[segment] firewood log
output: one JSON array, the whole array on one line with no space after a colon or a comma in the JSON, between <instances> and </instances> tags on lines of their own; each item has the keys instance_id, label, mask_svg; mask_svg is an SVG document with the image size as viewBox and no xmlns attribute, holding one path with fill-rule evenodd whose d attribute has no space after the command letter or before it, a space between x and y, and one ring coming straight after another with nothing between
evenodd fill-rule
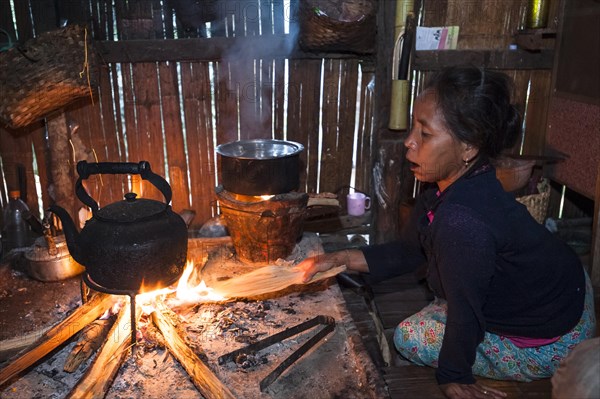
<instances>
[{"instance_id":1,"label":"firewood log","mask_svg":"<svg viewBox=\"0 0 600 399\"><path fill-rule=\"evenodd\" d=\"M69 394L67 398L71 399L92 398L103 398L109 390L113 380L124 361L131 344L131 313L129 301L120 310L115 322L110 330L108 336L90 367ZM136 316L141 315L141 308L136 308Z\"/></svg>"},{"instance_id":2,"label":"firewood log","mask_svg":"<svg viewBox=\"0 0 600 399\"><path fill-rule=\"evenodd\" d=\"M49 330L49 326L44 328L40 329L23 336L20 336L0 341L0 362L8 359L20 351L31 346L35 342L45 333Z\"/></svg>"},{"instance_id":3,"label":"firewood log","mask_svg":"<svg viewBox=\"0 0 600 399\"><path fill-rule=\"evenodd\" d=\"M65 362L63 370L67 372L72 373L76 371L82 363L86 361L102 344L107 336L114 319L114 318L106 319L96 320L84 328L81 333L81 338L71 351Z\"/></svg>"},{"instance_id":4,"label":"firewood log","mask_svg":"<svg viewBox=\"0 0 600 399\"><path fill-rule=\"evenodd\" d=\"M153 322L161 332L165 338L165 342L170 353L174 356L189 375L193 383L204 397L208 399L219 398L235 398L232 392L218 378L203 362L185 342L178 333L173 321L166 314L165 305L159 305L157 310L152 313L152 318Z\"/></svg>"},{"instance_id":5,"label":"firewood log","mask_svg":"<svg viewBox=\"0 0 600 399\"><path fill-rule=\"evenodd\" d=\"M96 294L92 299L75 310L71 315L44 334L31 346L29 350L20 356L6 367L0 371L0 386L21 372L25 370L80 331L85 326L99 317L119 299L119 297L105 294Z\"/></svg>"}]
</instances>

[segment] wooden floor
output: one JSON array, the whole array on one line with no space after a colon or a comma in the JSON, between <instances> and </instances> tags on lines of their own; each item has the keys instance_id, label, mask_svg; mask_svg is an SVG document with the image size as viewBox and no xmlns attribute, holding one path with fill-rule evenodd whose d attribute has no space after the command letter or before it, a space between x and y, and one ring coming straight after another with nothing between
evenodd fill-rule
<instances>
[{"instance_id":1,"label":"wooden floor","mask_svg":"<svg viewBox=\"0 0 600 399\"><path fill-rule=\"evenodd\" d=\"M412 276L403 276L377 284L369 285L368 283L360 288L352 287L339 278L347 304L374 362L381 372L387 386L390 399L401 398L405 399L418 398L444 398L436 382L433 368L416 366L402 360L396 355L391 339L395 327L399 322L423 308L432 298L430 291ZM549 379L526 383L490 380L477 377L478 380L507 393L509 398L541 399L551 397L551 384ZM600 296L596 296L596 314L600 311L599 300Z\"/></svg>"}]
</instances>

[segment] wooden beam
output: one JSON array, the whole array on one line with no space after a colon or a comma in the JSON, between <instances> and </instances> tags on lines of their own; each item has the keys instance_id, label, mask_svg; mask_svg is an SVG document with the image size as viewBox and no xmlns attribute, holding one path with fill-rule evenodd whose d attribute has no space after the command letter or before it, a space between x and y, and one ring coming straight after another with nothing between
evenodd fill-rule
<instances>
[{"instance_id":1,"label":"wooden beam","mask_svg":"<svg viewBox=\"0 0 600 399\"><path fill-rule=\"evenodd\" d=\"M467 64L471 64L491 69L521 70L526 69L552 69L554 61L554 50L542 50L538 52L532 52L518 49L516 50L454 50L424 51L416 51L414 58L414 69L424 71L438 70L444 67Z\"/></svg>"},{"instance_id":2,"label":"wooden beam","mask_svg":"<svg viewBox=\"0 0 600 399\"><path fill-rule=\"evenodd\" d=\"M165 306L157 306L158 309L152 313L152 321L161 332L165 338L165 343L169 351L178 361L188 374L197 388L203 396L209 399L216 398L235 398L232 392L218 378L202 361L185 342L178 333L176 328L170 318L162 313L167 310Z\"/></svg>"},{"instance_id":3,"label":"wooden beam","mask_svg":"<svg viewBox=\"0 0 600 399\"><path fill-rule=\"evenodd\" d=\"M356 59L371 58L367 56L361 56L350 53L322 53L304 52L297 48L296 41L289 36L280 36L223 37L205 38L128 40L114 41L95 41L94 45L99 56L105 63L124 62L130 63L143 62L188 61L217 61L225 59L234 60L242 57L249 58L286 58L309 59L334 58Z\"/></svg>"},{"instance_id":4,"label":"wooden beam","mask_svg":"<svg viewBox=\"0 0 600 399\"><path fill-rule=\"evenodd\" d=\"M0 386L15 376L35 363L74 335L88 324L96 319L100 316L117 301L120 297L100 293L78 308L67 318L44 334L40 339L33 344L30 350L25 353L12 362L6 367L0 371Z\"/></svg>"}]
</instances>

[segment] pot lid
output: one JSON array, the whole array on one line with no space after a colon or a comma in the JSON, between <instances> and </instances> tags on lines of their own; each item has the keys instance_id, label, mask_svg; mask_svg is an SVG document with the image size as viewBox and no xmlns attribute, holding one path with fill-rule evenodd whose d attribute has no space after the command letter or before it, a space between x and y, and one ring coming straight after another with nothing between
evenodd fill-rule
<instances>
[{"instance_id":1,"label":"pot lid","mask_svg":"<svg viewBox=\"0 0 600 399\"><path fill-rule=\"evenodd\" d=\"M164 212L167 207L165 203L153 200L136 198L137 194L133 193L127 193L125 196L125 200L113 203L99 209L93 216L97 218L106 221L121 223L131 223L156 216Z\"/></svg>"},{"instance_id":2,"label":"pot lid","mask_svg":"<svg viewBox=\"0 0 600 399\"><path fill-rule=\"evenodd\" d=\"M216 148L217 153L223 156L231 157L241 159L261 159L261 160L282 158L296 155L304 150L304 146L299 143L290 141L269 139L255 139L253 140L241 140L219 145Z\"/></svg>"}]
</instances>

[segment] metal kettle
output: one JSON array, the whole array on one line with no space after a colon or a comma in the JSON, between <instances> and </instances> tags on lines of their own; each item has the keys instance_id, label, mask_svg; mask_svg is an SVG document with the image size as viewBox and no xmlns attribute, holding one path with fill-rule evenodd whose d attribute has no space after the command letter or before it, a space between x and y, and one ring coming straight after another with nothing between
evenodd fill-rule
<instances>
[{"instance_id":1,"label":"metal kettle","mask_svg":"<svg viewBox=\"0 0 600 399\"><path fill-rule=\"evenodd\" d=\"M150 162L144 161L137 163L89 163L81 160L77 165L77 171L80 176L76 184L76 194L81 201L91 208L93 216L88 220L82 230L78 232L72 218L64 208L54 205L49 208L61 220L69 252L75 260L86 268L85 280L91 287L100 291L116 294L140 293L143 287L153 289L165 287L177 281L183 272L187 255L187 227L182 218L171 209L170 203L172 195L171 187L165 179L151 171ZM98 204L84 189L82 181L94 174L139 174L141 178L153 184L165 196L165 202L136 198L136 193L127 193L124 200L99 208Z\"/></svg>"}]
</instances>

